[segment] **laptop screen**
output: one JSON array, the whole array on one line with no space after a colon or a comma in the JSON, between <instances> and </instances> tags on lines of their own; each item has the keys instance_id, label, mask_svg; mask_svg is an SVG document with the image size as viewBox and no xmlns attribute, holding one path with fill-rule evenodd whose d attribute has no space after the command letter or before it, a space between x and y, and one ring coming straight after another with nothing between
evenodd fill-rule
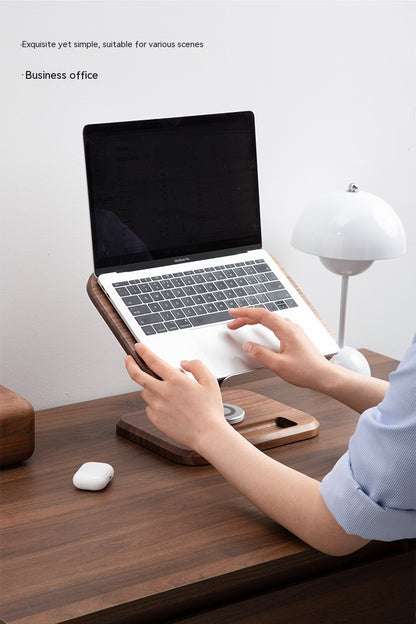
<instances>
[{"instance_id":1,"label":"laptop screen","mask_svg":"<svg viewBox=\"0 0 416 624\"><path fill-rule=\"evenodd\" d=\"M86 125L84 129L84 138L95 270L96 274L113 270L127 270L177 261L237 252L249 248L260 248L261 242L254 117L250 111L154 120Z\"/></svg>"}]
</instances>

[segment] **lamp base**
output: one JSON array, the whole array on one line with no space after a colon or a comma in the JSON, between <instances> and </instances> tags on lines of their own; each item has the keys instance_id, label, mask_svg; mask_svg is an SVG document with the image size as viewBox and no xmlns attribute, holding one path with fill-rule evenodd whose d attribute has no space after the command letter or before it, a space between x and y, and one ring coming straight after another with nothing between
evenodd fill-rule
<instances>
[{"instance_id":1,"label":"lamp base","mask_svg":"<svg viewBox=\"0 0 416 624\"><path fill-rule=\"evenodd\" d=\"M365 357L355 348L349 346L345 346L340 349L340 351L333 356L330 361L334 363L367 376L371 376L371 372L370 367Z\"/></svg>"}]
</instances>

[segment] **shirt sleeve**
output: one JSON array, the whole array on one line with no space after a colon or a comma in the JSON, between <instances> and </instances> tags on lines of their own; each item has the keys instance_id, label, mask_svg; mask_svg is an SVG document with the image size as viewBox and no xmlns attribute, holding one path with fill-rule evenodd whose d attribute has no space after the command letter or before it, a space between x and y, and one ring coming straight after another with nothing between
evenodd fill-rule
<instances>
[{"instance_id":1,"label":"shirt sleeve","mask_svg":"<svg viewBox=\"0 0 416 624\"><path fill-rule=\"evenodd\" d=\"M347 533L358 535L364 538L387 541L416 537L416 349L416 335L412 344L395 372L390 375L390 385L384 399L378 406L368 409L361 415L355 432L349 442L348 450L321 483L320 492L326 505L337 521Z\"/></svg>"}]
</instances>

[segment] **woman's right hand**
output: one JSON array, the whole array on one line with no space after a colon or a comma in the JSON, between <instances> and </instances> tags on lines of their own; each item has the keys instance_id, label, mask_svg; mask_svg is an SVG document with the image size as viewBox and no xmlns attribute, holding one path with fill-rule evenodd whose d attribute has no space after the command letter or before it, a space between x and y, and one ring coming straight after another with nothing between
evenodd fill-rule
<instances>
[{"instance_id":1,"label":"woman's right hand","mask_svg":"<svg viewBox=\"0 0 416 624\"><path fill-rule=\"evenodd\" d=\"M307 336L300 326L288 319L275 314L263 308L240 308L229 310L230 315L236 318L228 323L229 329L236 330L245 325L260 324L273 331L280 342L280 352L275 352L257 343L247 342L242 346L245 352L259 361L273 371L280 377L293 385L321 390L320 380L327 375L331 367L330 363L326 359L317 349Z\"/></svg>"}]
</instances>

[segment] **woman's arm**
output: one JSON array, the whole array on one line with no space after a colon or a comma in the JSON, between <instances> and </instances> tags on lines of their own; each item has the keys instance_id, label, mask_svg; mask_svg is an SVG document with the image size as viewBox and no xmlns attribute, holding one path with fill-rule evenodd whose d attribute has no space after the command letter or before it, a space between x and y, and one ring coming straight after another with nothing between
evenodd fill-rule
<instances>
[{"instance_id":1,"label":"woman's arm","mask_svg":"<svg viewBox=\"0 0 416 624\"><path fill-rule=\"evenodd\" d=\"M327 508L319 491L320 482L304 474L284 465L258 450L235 430L228 426L227 431L211 433L203 437L198 450L222 475L230 483L268 516L317 550L332 555L345 555L364 546L368 541L358 536L348 535L336 521Z\"/></svg>"},{"instance_id":2,"label":"woman's arm","mask_svg":"<svg viewBox=\"0 0 416 624\"><path fill-rule=\"evenodd\" d=\"M200 361L181 362L183 369L191 373L194 379L173 368L142 344L136 346L138 354L161 379L156 379L140 369L130 355L126 359L126 366L131 378L143 387L142 396L147 404L146 413L153 424L171 438L195 450L203 456L235 487L267 515L316 549L331 555L343 555L358 549L369 541L359 537L347 534L329 512L319 492L319 482L272 459L254 447L225 421L221 395L216 379Z\"/></svg>"}]
</instances>

